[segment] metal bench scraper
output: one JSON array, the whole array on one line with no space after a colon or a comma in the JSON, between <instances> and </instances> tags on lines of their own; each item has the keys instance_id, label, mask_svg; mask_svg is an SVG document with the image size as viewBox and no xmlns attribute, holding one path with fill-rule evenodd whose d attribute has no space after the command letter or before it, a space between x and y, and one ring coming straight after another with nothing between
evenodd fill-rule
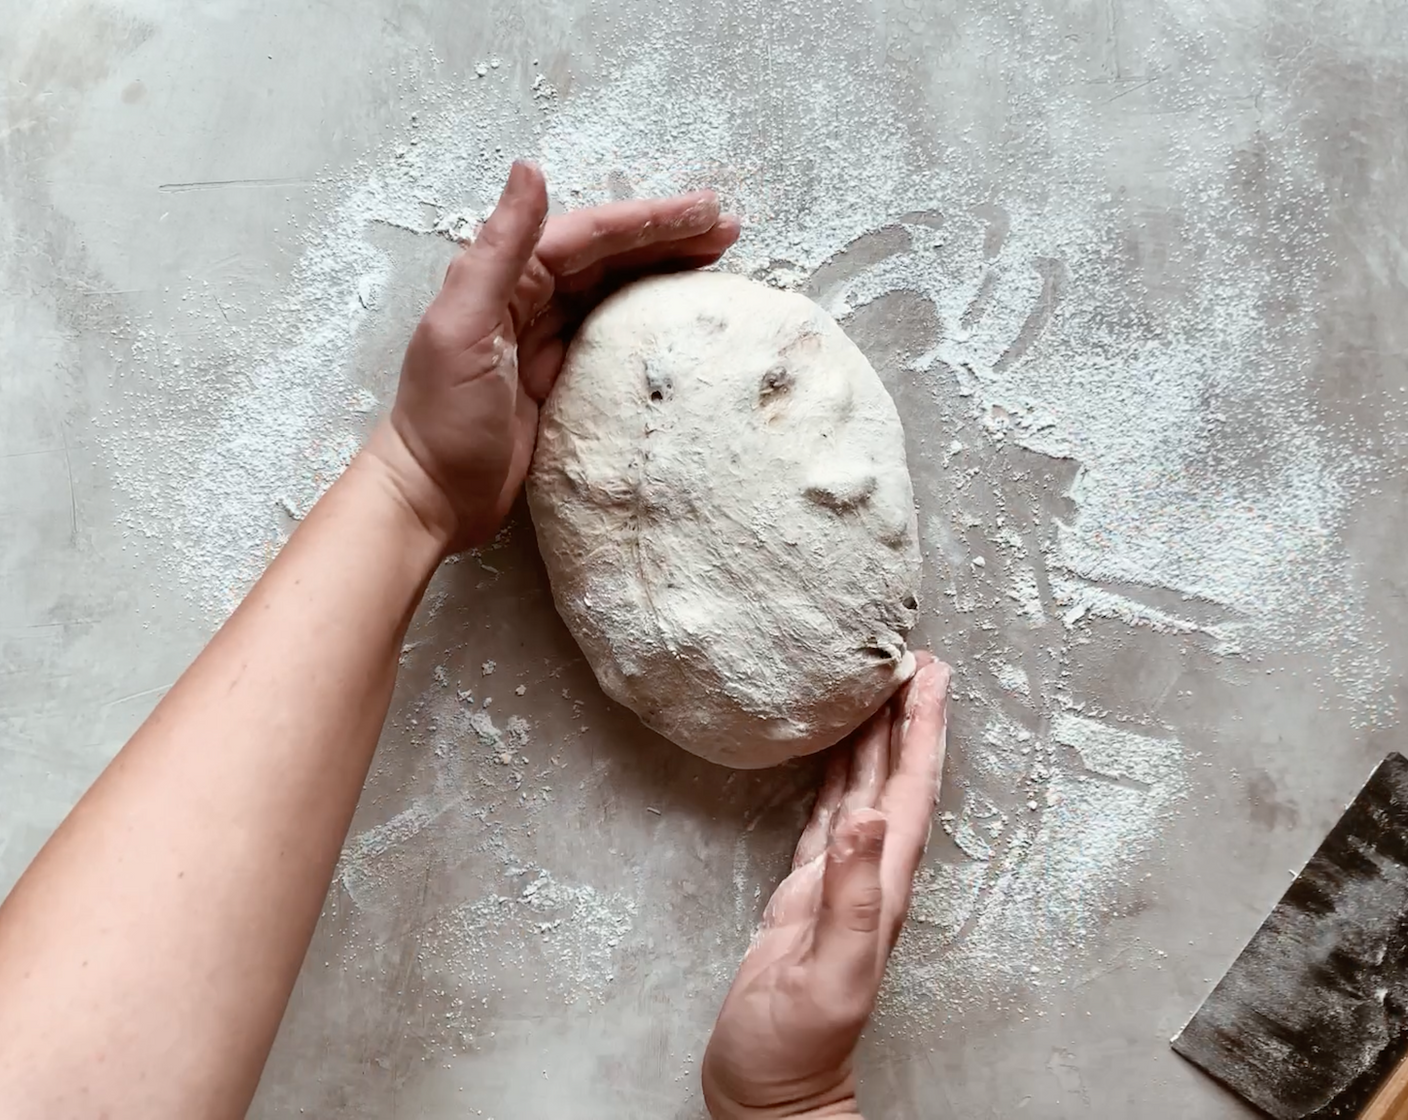
<instances>
[{"instance_id":1,"label":"metal bench scraper","mask_svg":"<svg viewBox=\"0 0 1408 1120\"><path fill-rule=\"evenodd\" d=\"M1408 848L1408 760L1394 752L1381 763L1221 981L1172 1043L1174 1050L1277 1120L1408 1120Z\"/></svg>"}]
</instances>

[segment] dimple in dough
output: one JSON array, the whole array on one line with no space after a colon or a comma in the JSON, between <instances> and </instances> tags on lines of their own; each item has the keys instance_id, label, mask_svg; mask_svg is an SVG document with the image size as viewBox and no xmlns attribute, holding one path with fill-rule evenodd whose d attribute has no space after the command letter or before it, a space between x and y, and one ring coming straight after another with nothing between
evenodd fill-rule
<instances>
[{"instance_id":1,"label":"dimple in dough","mask_svg":"<svg viewBox=\"0 0 1408 1120\"><path fill-rule=\"evenodd\" d=\"M874 713L915 670L905 639L916 619L921 566L913 495L899 414L875 371L834 320L809 299L728 274L693 272L638 281L607 300L581 327L543 412L527 493L555 604L608 696L634 710L646 725L693 753L735 768L759 768L831 746Z\"/></svg>"}]
</instances>

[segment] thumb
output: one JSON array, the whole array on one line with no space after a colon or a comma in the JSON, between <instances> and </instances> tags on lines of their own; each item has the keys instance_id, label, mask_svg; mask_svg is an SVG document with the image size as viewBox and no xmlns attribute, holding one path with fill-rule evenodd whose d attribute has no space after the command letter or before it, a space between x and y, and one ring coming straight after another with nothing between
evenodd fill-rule
<instances>
[{"instance_id":1,"label":"thumb","mask_svg":"<svg viewBox=\"0 0 1408 1120\"><path fill-rule=\"evenodd\" d=\"M534 163L515 161L499 201L472 244L453 265L445 287L456 289L459 296L486 298L495 306L507 304L537 246L548 211L546 184L541 170Z\"/></svg>"},{"instance_id":2,"label":"thumb","mask_svg":"<svg viewBox=\"0 0 1408 1120\"><path fill-rule=\"evenodd\" d=\"M821 901L813 944L813 956L825 972L852 991L873 995L878 979L877 964L880 958L882 906L881 864L887 828L886 817L874 809L858 809L837 827L827 850Z\"/></svg>"}]
</instances>

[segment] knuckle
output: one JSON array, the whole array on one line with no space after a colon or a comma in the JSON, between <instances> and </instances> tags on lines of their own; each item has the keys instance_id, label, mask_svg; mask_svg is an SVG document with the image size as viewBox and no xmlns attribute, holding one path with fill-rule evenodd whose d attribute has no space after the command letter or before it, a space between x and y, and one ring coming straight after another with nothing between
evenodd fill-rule
<instances>
[{"instance_id":1,"label":"knuckle","mask_svg":"<svg viewBox=\"0 0 1408 1120\"><path fill-rule=\"evenodd\" d=\"M524 268L524 280L535 288L551 286L553 279L551 272L538 256L534 253L529 259Z\"/></svg>"},{"instance_id":2,"label":"knuckle","mask_svg":"<svg viewBox=\"0 0 1408 1120\"><path fill-rule=\"evenodd\" d=\"M846 924L855 931L869 933L879 929L882 910L882 894L877 886L859 891L852 898L847 907Z\"/></svg>"},{"instance_id":3,"label":"knuckle","mask_svg":"<svg viewBox=\"0 0 1408 1120\"><path fill-rule=\"evenodd\" d=\"M550 300L555 291L556 281L551 271L535 256L530 260L529 271L530 278L535 287L537 298L540 303L545 303Z\"/></svg>"},{"instance_id":4,"label":"knuckle","mask_svg":"<svg viewBox=\"0 0 1408 1120\"><path fill-rule=\"evenodd\" d=\"M435 354L443 354L457 348L459 344L459 329L453 317L433 306L422 317L418 330L424 345Z\"/></svg>"},{"instance_id":5,"label":"knuckle","mask_svg":"<svg viewBox=\"0 0 1408 1120\"><path fill-rule=\"evenodd\" d=\"M849 1032L860 1033L873 1011L876 992L872 989L846 985L842 989L833 991L825 1009L826 1016L836 1029L843 1029Z\"/></svg>"},{"instance_id":6,"label":"knuckle","mask_svg":"<svg viewBox=\"0 0 1408 1120\"><path fill-rule=\"evenodd\" d=\"M793 958L785 962L778 975L777 988L791 1002L805 1005L813 1001L816 995L817 978L816 970Z\"/></svg>"},{"instance_id":7,"label":"knuckle","mask_svg":"<svg viewBox=\"0 0 1408 1120\"><path fill-rule=\"evenodd\" d=\"M474 265L472 249L466 248L455 255L447 266L446 275L446 283L462 280L466 274L473 271Z\"/></svg>"},{"instance_id":8,"label":"knuckle","mask_svg":"<svg viewBox=\"0 0 1408 1120\"><path fill-rule=\"evenodd\" d=\"M554 290L554 282L552 276L543 265L534 258L525 269L516 287L513 300L516 312L525 322L530 321L545 307L552 297Z\"/></svg>"},{"instance_id":9,"label":"knuckle","mask_svg":"<svg viewBox=\"0 0 1408 1120\"><path fill-rule=\"evenodd\" d=\"M879 929L883 912L883 896L880 887L867 885L847 892L834 902L829 902L823 897L822 906L830 919L837 925L855 932L872 933Z\"/></svg>"}]
</instances>

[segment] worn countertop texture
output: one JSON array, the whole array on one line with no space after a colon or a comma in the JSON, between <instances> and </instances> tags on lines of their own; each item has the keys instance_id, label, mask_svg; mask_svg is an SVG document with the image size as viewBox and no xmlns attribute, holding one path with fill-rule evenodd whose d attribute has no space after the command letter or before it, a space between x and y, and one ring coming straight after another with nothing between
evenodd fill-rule
<instances>
[{"instance_id":1,"label":"worn countertop texture","mask_svg":"<svg viewBox=\"0 0 1408 1120\"><path fill-rule=\"evenodd\" d=\"M558 207L714 185L746 225L724 267L813 295L841 321L891 388L905 423L926 563L919 645L954 662L956 695L943 805L908 926L859 1061L870 1115L923 1118L1238 1118L1250 1111L1170 1053L1169 1043L1399 733L1405 626L1408 287L1408 3L1403 0L815 0L561 0L463 4L0 0L0 891L10 886L62 816L189 661L389 402L402 345L460 236L485 214L514 155L541 160ZM527 515L520 510L494 543L441 569L411 630L390 721L253 1117L700 1117L697 1067L716 1008L808 809L816 762L735 774L686 756L605 700L553 609Z\"/></svg>"}]
</instances>

